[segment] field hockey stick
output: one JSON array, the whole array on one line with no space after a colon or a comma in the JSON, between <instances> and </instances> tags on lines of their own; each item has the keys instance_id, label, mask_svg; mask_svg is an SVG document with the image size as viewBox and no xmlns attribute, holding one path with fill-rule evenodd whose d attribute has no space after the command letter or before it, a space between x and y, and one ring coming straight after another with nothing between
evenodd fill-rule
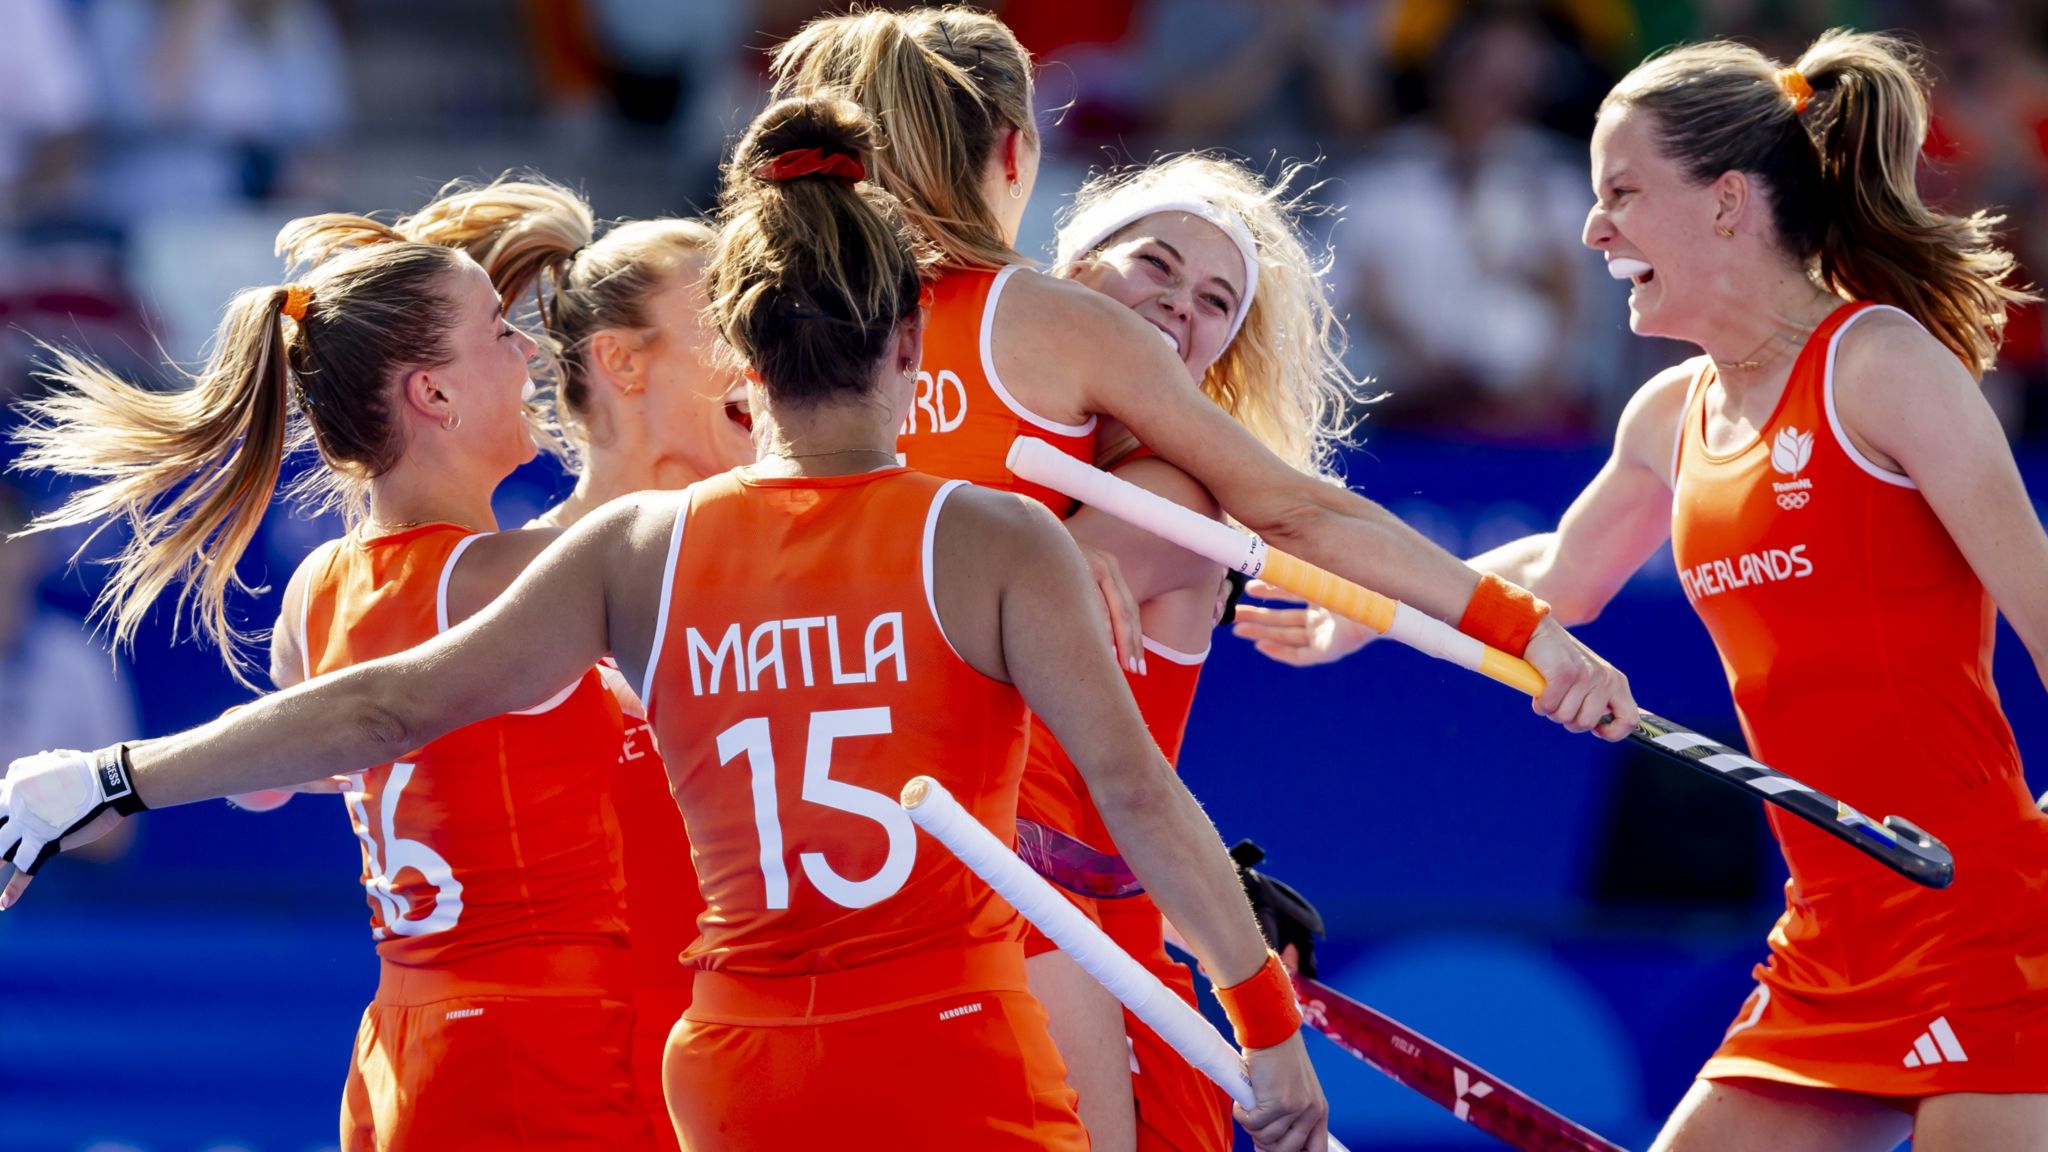
<instances>
[{"instance_id":1,"label":"field hockey stick","mask_svg":"<svg viewBox=\"0 0 2048 1152\"><path fill-rule=\"evenodd\" d=\"M1247 1111L1255 1108L1255 1097L1240 1054L1198 1013L1133 958L959 804L940 783L927 776L916 776L905 785L900 801L915 824L936 839L1161 1038ZM1346 1152L1335 1136L1328 1137L1331 1152Z\"/></svg>"},{"instance_id":2,"label":"field hockey stick","mask_svg":"<svg viewBox=\"0 0 2048 1152\"><path fill-rule=\"evenodd\" d=\"M1035 872L1074 894L1098 900L1127 899L1144 893L1144 888L1119 855L1101 852L1076 838L1020 816L1016 822L1016 852Z\"/></svg>"},{"instance_id":3,"label":"field hockey stick","mask_svg":"<svg viewBox=\"0 0 2048 1152\"><path fill-rule=\"evenodd\" d=\"M1521 1152L1623 1152L1618 1146L1567 1119L1465 1059L1377 1011L1313 979L1297 976L1295 982L1305 1022L1336 1044L1379 1071L1451 1111L1454 1116Z\"/></svg>"},{"instance_id":4,"label":"field hockey stick","mask_svg":"<svg viewBox=\"0 0 2048 1152\"><path fill-rule=\"evenodd\" d=\"M1256 536L1172 502L1064 454L1043 441L1022 437L1013 442L1006 461L1013 474L1113 515L1192 552L1303 597L1403 643L1536 696L1545 686L1543 676L1524 660L1492 648L1425 613L1272 548ZM1886 816L1882 823L1734 749L1645 711L1629 740L1749 792L1834 835L1908 879L1931 888L1945 888L1953 879L1953 856L1943 843L1901 816Z\"/></svg>"},{"instance_id":5,"label":"field hockey stick","mask_svg":"<svg viewBox=\"0 0 2048 1152\"><path fill-rule=\"evenodd\" d=\"M1524 1152L1621 1152L1614 1145L1540 1104L1481 1068L1409 1028L1311 978L1296 975L1295 983L1305 1022L1336 1044L1387 1076L1441 1105L1459 1119ZM1137 884L1122 858L1069 838L1063 851L1039 860L1023 855L1033 869L1053 883L1072 891L1109 884L1122 889Z\"/></svg>"}]
</instances>

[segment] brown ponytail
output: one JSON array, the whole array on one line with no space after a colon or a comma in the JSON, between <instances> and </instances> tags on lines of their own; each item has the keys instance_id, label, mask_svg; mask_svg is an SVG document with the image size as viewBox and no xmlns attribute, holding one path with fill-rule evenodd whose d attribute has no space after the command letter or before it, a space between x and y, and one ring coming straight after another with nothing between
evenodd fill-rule
<instances>
[{"instance_id":1,"label":"brown ponytail","mask_svg":"<svg viewBox=\"0 0 2048 1152\"><path fill-rule=\"evenodd\" d=\"M781 99L753 122L727 167L720 205L720 236L705 276L710 315L730 346L751 366L778 401L796 403L865 396L872 389L876 364L899 324L917 308L920 290L919 266L905 217L892 196L874 185L824 173L769 179L765 167L783 154L805 149L852 159L864 170L873 163L872 125L861 107L841 98Z\"/></svg>"},{"instance_id":2,"label":"brown ponytail","mask_svg":"<svg viewBox=\"0 0 2048 1152\"><path fill-rule=\"evenodd\" d=\"M872 167L882 186L899 199L912 224L939 249L939 262L947 267L992 268L1022 261L982 197L982 176L1001 131L1014 127L1035 142L1030 57L1011 31L995 17L971 8L953 6L896 12L872 11L815 19L776 51L772 65L777 96L841 96L865 107L879 122L884 142Z\"/></svg>"},{"instance_id":3,"label":"brown ponytail","mask_svg":"<svg viewBox=\"0 0 2048 1152\"><path fill-rule=\"evenodd\" d=\"M1895 38L1835 29L1815 40L1781 82L1778 65L1743 44L1716 42L1684 47L1649 60L1620 81L1605 104L1640 107L1655 115L1659 145L1699 183L1736 169L1759 177L1779 240L1797 259L1816 262L1822 284L1847 298L1893 305L1917 318L1980 378L1994 362L2009 305L2036 298L2009 282L2015 259L1995 244L1994 229L2003 219L1980 210L1962 218L1930 209L1919 197L1914 176L1930 119L1921 68L1914 51Z\"/></svg>"},{"instance_id":4,"label":"brown ponytail","mask_svg":"<svg viewBox=\"0 0 2048 1152\"><path fill-rule=\"evenodd\" d=\"M286 286L245 290L233 299L213 340L210 360L186 388L160 392L131 385L89 360L59 350L42 374L60 390L29 405L20 466L90 480L60 507L34 520L31 531L124 519L132 532L98 598L96 612L112 622L116 643L130 644L148 608L174 580L181 583L177 610L218 646L239 679L245 674L244 633L230 620L226 602L238 565L275 494L283 458L310 435L328 465L314 491L339 498L395 464L402 448L391 415L391 392L402 371L446 363L457 310L446 290L462 258L445 248L397 242L367 243L382 226L361 218L325 217L294 221L280 234L279 247L297 252L341 253L319 266L299 287L310 297L304 317L287 325L282 314L290 291ZM292 421L290 400L295 394L307 422Z\"/></svg>"}]
</instances>

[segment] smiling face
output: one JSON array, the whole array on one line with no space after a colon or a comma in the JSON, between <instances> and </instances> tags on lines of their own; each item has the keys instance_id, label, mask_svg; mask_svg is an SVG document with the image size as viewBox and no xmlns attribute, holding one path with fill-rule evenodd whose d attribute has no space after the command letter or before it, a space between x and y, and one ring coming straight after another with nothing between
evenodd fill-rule
<instances>
[{"instance_id":1,"label":"smiling face","mask_svg":"<svg viewBox=\"0 0 2048 1152\"><path fill-rule=\"evenodd\" d=\"M1164 212L1141 218L1112 235L1093 257L1079 262L1070 273L1075 280L1126 305L1162 332L1195 381L1199 381L1226 349L1246 280L1245 260L1235 243L1213 224L1182 212Z\"/></svg>"},{"instance_id":2,"label":"smiling face","mask_svg":"<svg viewBox=\"0 0 2048 1152\"><path fill-rule=\"evenodd\" d=\"M1600 114L1591 143L1591 168L1596 202L1588 214L1582 241L1606 257L1610 274L1633 282L1629 300L1631 329L1638 334L1695 340L1704 327L1705 302L1720 273L1707 256L1714 248L1719 201L1714 183L1696 184L1657 146L1652 115L1613 104Z\"/></svg>"},{"instance_id":3,"label":"smiling face","mask_svg":"<svg viewBox=\"0 0 2048 1152\"><path fill-rule=\"evenodd\" d=\"M537 348L534 341L503 318L497 293L484 269L465 257L454 273L450 293L461 318L449 335L450 361L430 371L458 422L451 428L466 452L474 452L478 463L506 474L535 457L537 445L524 405L530 393L529 363Z\"/></svg>"},{"instance_id":4,"label":"smiling face","mask_svg":"<svg viewBox=\"0 0 2048 1152\"><path fill-rule=\"evenodd\" d=\"M646 311L652 327L640 352L645 359L643 418L654 456L683 462L695 476L713 476L755 459L744 381L737 373L719 365L715 356L715 335L701 319L706 302L701 283L701 258L690 258L647 300Z\"/></svg>"}]
</instances>

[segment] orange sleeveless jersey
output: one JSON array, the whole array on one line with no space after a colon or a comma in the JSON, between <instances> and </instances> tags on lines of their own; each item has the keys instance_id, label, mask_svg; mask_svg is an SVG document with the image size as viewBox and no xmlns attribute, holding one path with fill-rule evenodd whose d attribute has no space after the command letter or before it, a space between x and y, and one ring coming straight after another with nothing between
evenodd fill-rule
<instances>
[{"instance_id":1,"label":"orange sleeveless jersey","mask_svg":"<svg viewBox=\"0 0 2048 1152\"><path fill-rule=\"evenodd\" d=\"M1232 1128L1230 1099L1128 1010L1124 1022L1130 1042L1138 1152L1229 1152ZM1034 713L1030 747L1019 802L1019 815L1068 833L1101 850L1114 853L1118 851L1078 772ZM1176 766L1206 654L1183 653L1147 639L1148 675L1125 675L1149 731L1166 759ZM1193 973L1166 951L1162 915L1148 894L1119 899L1090 900L1068 896L1092 915L1109 936L1192 1007L1199 1007ZM1027 931L1026 952L1036 956L1055 947L1035 931Z\"/></svg>"},{"instance_id":2,"label":"orange sleeveless jersey","mask_svg":"<svg viewBox=\"0 0 2048 1152\"><path fill-rule=\"evenodd\" d=\"M610 799L612 767L622 741L621 711L594 669L538 710L488 719L446 735L399 761L358 773L344 798L362 847L373 934L383 959L406 965L445 965L524 943L624 944L619 832ZM445 629L447 578L473 533L440 523L367 540L351 535L328 546L311 573L299 628L307 678L409 649Z\"/></svg>"},{"instance_id":3,"label":"orange sleeveless jersey","mask_svg":"<svg viewBox=\"0 0 2048 1152\"><path fill-rule=\"evenodd\" d=\"M772 479L729 473L688 489L670 550L670 574L644 694L687 825L706 908L689 958L698 968L741 976L815 975L1017 938L1020 922L1014 912L945 850L919 835L897 799L912 776L932 774L1006 844L1014 841L1015 798L1027 731L1025 706L1015 689L982 676L958 658L937 623L930 582L932 540L941 506L955 484L900 468L843 477Z\"/></svg>"},{"instance_id":4,"label":"orange sleeveless jersey","mask_svg":"<svg viewBox=\"0 0 2048 1152\"><path fill-rule=\"evenodd\" d=\"M1075 504L1061 493L1017 479L1004 465L1009 448L1018 435L1041 439L1083 462L1094 463L1096 418L1079 425L1060 424L1030 411L1007 390L996 371L992 343L997 303L1005 285L1013 276L1038 274L1015 264L996 271L977 269L950 269L929 285L931 303L914 401L898 436L899 458L910 467L929 474L1030 496L1064 517Z\"/></svg>"},{"instance_id":5,"label":"orange sleeveless jersey","mask_svg":"<svg viewBox=\"0 0 2048 1152\"><path fill-rule=\"evenodd\" d=\"M1911 480L1876 468L1849 443L1836 416L1831 373L1842 333L1873 308L1851 304L1838 310L1815 331L1796 361L1784 397L1754 443L1730 456L1711 456L1704 441L1706 367L1689 396L1676 454L1672 544L1683 587L1721 654L1747 740L1758 758L1868 813L1903 813L1952 844L1986 820L2009 820L2008 792L2024 786L2018 753L1992 682L1995 604ZM1826 834L1769 808L1770 818L1795 880L1805 885L1877 874L1879 866Z\"/></svg>"},{"instance_id":6,"label":"orange sleeveless jersey","mask_svg":"<svg viewBox=\"0 0 2048 1152\"><path fill-rule=\"evenodd\" d=\"M636 985L677 988L686 1006L690 977L679 956L697 936L697 920L704 906L696 884L687 833L673 797L666 767L638 696L607 659L600 670L624 713L624 734L614 778L614 802L623 839L623 858Z\"/></svg>"},{"instance_id":7,"label":"orange sleeveless jersey","mask_svg":"<svg viewBox=\"0 0 2048 1152\"><path fill-rule=\"evenodd\" d=\"M1031 718L1031 736L1017 814L1077 838L1103 851L1117 851L1078 771L1044 723L1034 714ZM1170 764L1176 763L1207 652L1188 654L1159 644L1145 637L1144 648L1151 656L1145 676L1125 672L1126 680L1149 732Z\"/></svg>"}]
</instances>

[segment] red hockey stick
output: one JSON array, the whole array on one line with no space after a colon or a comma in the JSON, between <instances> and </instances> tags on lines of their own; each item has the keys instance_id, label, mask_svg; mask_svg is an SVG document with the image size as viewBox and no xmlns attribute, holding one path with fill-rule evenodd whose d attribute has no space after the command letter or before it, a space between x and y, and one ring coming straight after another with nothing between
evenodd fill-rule
<instances>
[{"instance_id":1,"label":"red hockey stick","mask_svg":"<svg viewBox=\"0 0 2048 1152\"><path fill-rule=\"evenodd\" d=\"M1624 1152L1619 1147L1540 1104L1493 1075L1377 1011L1347 997L1314 979L1295 977L1305 1023L1378 1070L1450 1110L1454 1116L1522 1152Z\"/></svg>"}]
</instances>

